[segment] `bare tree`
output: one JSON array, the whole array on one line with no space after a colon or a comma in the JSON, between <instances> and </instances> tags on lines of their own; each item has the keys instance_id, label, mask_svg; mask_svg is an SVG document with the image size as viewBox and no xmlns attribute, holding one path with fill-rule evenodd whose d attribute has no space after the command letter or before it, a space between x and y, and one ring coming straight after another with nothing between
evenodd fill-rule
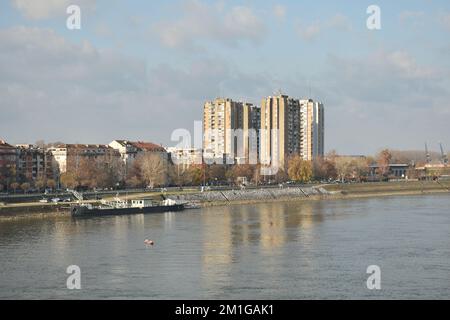
<instances>
[{"instance_id":1,"label":"bare tree","mask_svg":"<svg viewBox=\"0 0 450 320\"><path fill-rule=\"evenodd\" d=\"M26 182L24 183L22 183L20 187L21 187L21 189L25 192L23 193L27 193L29 190L31 186L30 183Z\"/></svg>"},{"instance_id":2,"label":"bare tree","mask_svg":"<svg viewBox=\"0 0 450 320\"><path fill-rule=\"evenodd\" d=\"M334 179L337 177L337 173L335 165L334 160L326 159L321 157L319 158L314 160L313 163L313 171L315 179Z\"/></svg>"},{"instance_id":3,"label":"bare tree","mask_svg":"<svg viewBox=\"0 0 450 320\"><path fill-rule=\"evenodd\" d=\"M57 188L56 187L56 181L52 179L48 179L50 180L47 180L47 187L53 189Z\"/></svg>"},{"instance_id":4,"label":"bare tree","mask_svg":"<svg viewBox=\"0 0 450 320\"><path fill-rule=\"evenodd\" d=\"M378 172L381 176L385 176L387 175L389 171L389 167L392 157L392 155L388 149L383 149L378 155L377 160L378 168Z\"/></svg>"},{"instance_id":5,"label":"bare tree","mask_svg":"<svg viewBox=\"0 0 450 320\"><path fill-rule=\"evenodd\" d=\"M194 166L190 166L186 172L186 179L190 185L199 185L203 184L204 176L204 170L202 166L203 165L192 165Z\"/></svg>"},{"instance_id":6,"label":"bare tree","mask_svg":"<svg viewBox=\"0 0 450 320\"><path fill-rule=\"evenodd\" d=\"M223 165L214 164L209 166L207 172L208 180L211 182L223 181L226 180L226 167Z\"/></svg>"},{"instance_id":7,"label":"bare tree","mask_svg":"<svg viewBox=\"0 0 450 320\"><path fill-rule=\"evenodd\" d=\"M145 185L151 187L164 185L167 183L168 173L168 164L161 155L149 152L146 152L138 157L135 162L137 162L142 180L147 184Z\"/></svg>"},{"instance_id":8,"label":"bare tree","mask_svg":"<svg viewBox=\"0 0 450 320\"><path fill-rule=\"evenodd\" d=\"M43 190L46 187L47 183L45 179L44 178L40 178L35 181L35 186L38 190L39 191Z\"/></svg>"},{"instance_id":9,"label":"bare tree","mask_svg":"<svg viewBox=\"0 0 450 320\"><path fill-rule=\"evenodd\" d=\"M20 184L16 182L13 182L13 184L12 182L10 186L13 190L15 194L17 190L20 186Z\"/></svg>"},{"instance_id":10,"label":"bare tree","mask_svg":"<svg viewBox=\"0 0 450 320\"><path fill-rule=\"evenodd\" d=\"M340 180L343 181L348 177L350 170L349 166L349 162L347 158L343 157L336 157L335 160L335 166L337 174Z\"/></svg>"},{"instance_id":11,"label":"bare tree","mask_svg":"<svg viewBox=\"0 0 450 320\"><path fill-rule=\"evenodd\" d=\"M78 185L78 184L73 174L68 172L61 174L60 180L62 185L67 188L72 189L76 188Z\"/></svg>"},{"instance_id":12,"label":"bare tree","mask_svg":"<svg viewBox=\"0 0 450 320\"><path fill-rule=\"evenodd\" d=\"M244 165L236 165L231 168L227 174L230 179L235 183L236 183L240 182L238 181L244 179L247 181L251 181L254 175L254 170L253 166L246 164L242 164Z\"/></svg>"},{"instance_id":13,"label":"bare tree","mask_svg":"<svg viewBox=\"0 0 450 320\"><path fill-rule=\"evenodd\" d=\"M39 148L44 149L46 148L46 144L44 140L37 140L35 143L35 145Z\"/></svg>"}]
</instances>

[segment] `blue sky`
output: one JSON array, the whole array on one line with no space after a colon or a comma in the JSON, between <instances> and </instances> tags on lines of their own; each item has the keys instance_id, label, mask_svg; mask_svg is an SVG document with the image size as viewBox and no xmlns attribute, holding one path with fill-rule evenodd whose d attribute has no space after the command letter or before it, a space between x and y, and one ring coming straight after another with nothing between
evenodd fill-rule
<instances>
[{"instance_id":1,"label":"blue sky","mask_svg":"<svg viewBox=\"0 0 450 320\"><path fill-rule=\"evenodd\" d=\"M200 120L203 102L222 95L259 104L261 99L278 91L300 98L309 96L324 103L326 110L326 151L334 149L341 153L374 153L384 147L400 149L422 149L425 141L435 150L439 141L450 148L450 7L449 1L219 1L184 0L178 1L10 0L0 2L0 97L0 137L12 143L33 142L37 140L91 143L105 143L118 138L147 140L168 145L177 144L169 140L172 130L179 128L192 129L194 120ZM66 29L66 6L76 3L81 7L81 30ZM367 6L377 4L381 10L381 30L367 30Z\"/></svg>"}]
</instances>

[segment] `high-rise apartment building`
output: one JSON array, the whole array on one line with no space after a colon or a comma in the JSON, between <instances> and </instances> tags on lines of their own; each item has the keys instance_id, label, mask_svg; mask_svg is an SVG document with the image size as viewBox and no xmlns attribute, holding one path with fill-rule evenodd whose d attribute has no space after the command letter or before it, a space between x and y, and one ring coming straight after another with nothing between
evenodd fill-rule
<instances>
[{"instance_id":1,"label":"high-rise apartment building","mask_svg":"<svg viewBox=\"0 0 450 320\"><path fill-rule=\"evenodd\" d=\"M261 132L260 143L261 147L260 154L260 160L263 165L278 168L285 169L286 164L289 157L300 153L300 109L299 100L291 98L285 95L269 96L261 101Z\"/></svg>"},{"instance_id":2,"label":"high-rise apartment building","mask_svg":"<svg viewBox=\"0 0 450 320\"><path fill-rule=\"evenodd\" d=\"M238 162L238 163L257 164L259 161L260 132L261 123L260 108L248 103L244 103L242 109L242 131L242 150L238 150L238 157L240 154L243 158L241 162L238 158Z\"/></svg>"},{"instance_id":3,"label":"high-rise apartment building","mask_svg":"<svg viewBox=\"0 0 450 320\"><path fill-rule=\"evenodd\" d=\"M254 159L257 161L258 139L257 132L259 128L259 111L257 107L247 103L239 102L226 98L217 98L216 100L205 103L203 113L203 145L204 159L209 163L226 163L231 164L236 162L241 163L248 163ZM256 152L255 156L252 155Z\"/></svg>"},{"instance_id":4,"label":"high-rise apartment building","mask_svg":"<svg viewBox=\"0 0 450 320\"><path fill-rule=\"evenodd\" d=\"M324 155L324 108L322 103L315 102L311 99L306 100L302 100L291 98L285 95L269 96L262 100L261 109L261 151L260 158L263 165L271 167L285 169L289 158L295 155L299 155L305 160L311 160Z\"/></svg>"},{"instance_id":5,"label":"high-rise apartment building","mask_svg":"<svg viewBox=\"0 0 450 320\"><path fill-rule=\"evenodd\" d=\"M324 108L322 103L315 102L311 99L306 100L300 100L301 125L300 144L301 155L303 159L311 161L318 157L323 157L324 153Z\"/></svg>"}]
</instances>

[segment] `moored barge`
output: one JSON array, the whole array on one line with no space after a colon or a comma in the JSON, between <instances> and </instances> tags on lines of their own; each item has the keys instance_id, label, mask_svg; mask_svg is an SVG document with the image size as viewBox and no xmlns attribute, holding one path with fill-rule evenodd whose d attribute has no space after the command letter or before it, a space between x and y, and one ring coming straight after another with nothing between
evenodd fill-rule
<instances>
[{"instance_id":1,"label":"moored barge","mask_svg":"<svg viewBox=\"0 0 450 320\"><path fill-rule=\"evenodd\" d=\"M173 200L169 199L160 202L156 202L150 199L143 199L126 201L116 198L116 200L109 202L104 201L99 205L95 206L91 204L79 204L71 207L71 213L73 217L81 217L121 215L143 214L156 213L183 211L186 205L178 203Z\"/></svg>"}]
</instances>

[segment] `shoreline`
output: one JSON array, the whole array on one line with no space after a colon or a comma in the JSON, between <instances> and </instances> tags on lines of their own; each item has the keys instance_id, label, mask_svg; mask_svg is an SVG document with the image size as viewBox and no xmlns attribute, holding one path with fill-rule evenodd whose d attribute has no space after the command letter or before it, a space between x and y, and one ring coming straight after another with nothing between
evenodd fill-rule
<instances>
[{"instance_id":1,"label":"shoreline","mask_svg":"<svg viewBox=\"0 0 450 320\"><path fill-rule=\"evenodd\" d=\"M280 190L264 191L270 193L272 197L257 198L251 199L231 199L225 196L223 192L218 192L227 200L201 200L201 197L209 196L214 192L206 193L194 193L189 195L200 198L200 200L188 200L197 205L201 208L232 205L243 205L264 203L287 202L319 201L336 200L345 200L399 196L412 196L442 194L450 194L449 187L440 183L428 182L424 183L410 182L402 182L400 183L358 184L342 185L328 185L323 187L318 187L301 189L303 195L291 196L281 194L278 198L272 194L276 191L282 193ZM0 206L0 222L34 218L38 219L45 218L60 218L65 217L70 218L71 216L68 208L69 204L28 204ZM229 191L227 192L252 197L251 192L256 193L250 190ZM179 198L187 195L174 194L168 197L181 199ZM305 189L310 189L316 192L308 194L304 192ZM295 188L291 189L288 188L283 191L295 191ZM317 191L319 189L323 190L320 192Z\"/></svg>"},{"instance_id":2,"label":"shoreline","mask_svg":"<svg viewBox=\"0 0 450 320\"><path fill-rule=\"evenodd\" d=\"M432 191L427 191L423 192L417 191L405 191L385 193L375 192L371 193L351 194L332 194L328 195L312 196L305 198L281 198L277 199L255 200L237 200L228 202L224 201L220 202L219 201L213 202L206 202L201 204L202 208L219 206L252 204L267 203L290 202L316 201L341 200L351 200L369 198L396 197L394 196L409 196L445 194L450 192L443 190L434 190Z\"/></svg>"}]
</instances>

